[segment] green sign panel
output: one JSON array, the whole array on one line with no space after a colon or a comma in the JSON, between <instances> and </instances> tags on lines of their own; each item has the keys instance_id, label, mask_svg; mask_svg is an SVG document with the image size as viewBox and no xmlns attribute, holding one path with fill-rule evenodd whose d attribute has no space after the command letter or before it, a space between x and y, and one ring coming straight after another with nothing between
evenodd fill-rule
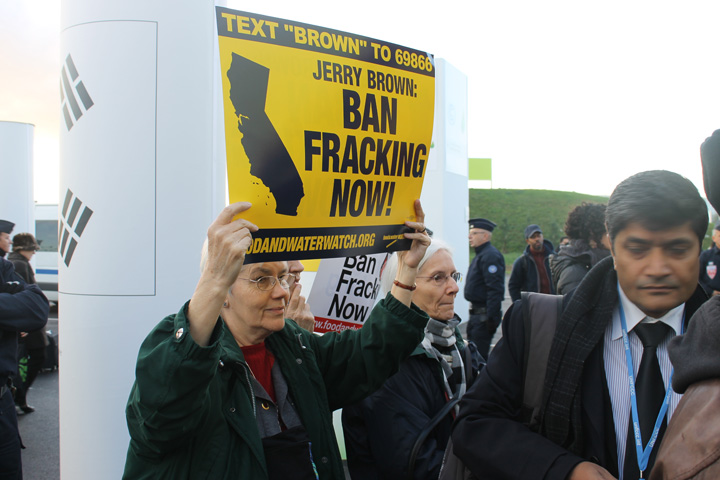
<instances>
[{"instance_id":1,"label":"green sign panel","mask_svg":"<svg viewBox=\"0 0 720 480\"><path fill-rule=\"evenodd\" d=\"M469 180L492 180L492 160L489 158L468 158L469 164Z\"/></svg>"}]
</instances>

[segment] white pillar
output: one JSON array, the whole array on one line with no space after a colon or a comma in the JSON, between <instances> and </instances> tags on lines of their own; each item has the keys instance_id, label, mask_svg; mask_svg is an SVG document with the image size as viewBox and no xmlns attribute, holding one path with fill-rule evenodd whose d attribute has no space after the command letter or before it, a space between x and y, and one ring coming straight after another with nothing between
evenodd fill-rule
<instances>
[{"instance_id":1,"label":"white pillar","mask_svg":"<svg viewBox=\"0 0 720 480\"><path fill-rule=\"evenodd\" d=\"M35 229L34 222L33 165L33 145L34 125L25 123L5 121L0 121L0 176L3 180L3 186L0 190L0 218L15 223L14 229L11 235L24 232L34 233Z\"/></svg>"},{"instance_id":2,"label":"white pillar","mask_svg":"<svg viewBox=\"0 0 720 480\"><path fill-rule=\"evenodd\" d=\"M60 200L60 313L59 324L60 456L61 474L64 479L98 479L121 478L129 439L123 410L134 378L135 360L141 341L163 316L177 311L192 293L199 276L199 251L208 226L224 202L224 150L214 131L217 79L215 14L212 0L185 2L130 0L119 2L98 2L90 0L63 0L61 45L62 73Z\"/></svg>"},{"instance_id":3,"label":"white pillar","mask_svg":"<svg viewBox=\"0 0 720 480\"><path fill-rule=\"evenodd\" d=\"M425 175L421 199L428 225L434 233L434 237L442 239L451 245L454 251L454 262L458 271L465 274L469 266L468 227L469 203L468 182L467 77L461 72L444 60L436 57L435 98L435 108L432 147ZM455 301L455 310L463 320L467 321L468 305L462 294L462 283Z\"/></svg>"}]
</instances>

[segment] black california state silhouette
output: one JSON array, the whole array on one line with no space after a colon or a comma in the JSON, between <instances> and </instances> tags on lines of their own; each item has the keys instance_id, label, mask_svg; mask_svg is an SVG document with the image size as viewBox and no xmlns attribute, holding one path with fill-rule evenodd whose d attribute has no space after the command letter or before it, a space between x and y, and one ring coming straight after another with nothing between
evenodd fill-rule
<instances>
[{"instance_id":1,"label":"black california state silhouette","mask_svg":"<svg viewBox=\"0 0 720 480\"><path fill-rule=\"evenodd\" d=\"M304 196L303 182L291 157L265 111L265 105L268 87L269 69L233 52L231 66L227 73L230 84L230 99L235 109L235 113L238 117L238 129L243 135L241 142L250 163L250 173L261 180L275 198L277 214L296 216L299 203Z\"/></svg>"}]
</instances>

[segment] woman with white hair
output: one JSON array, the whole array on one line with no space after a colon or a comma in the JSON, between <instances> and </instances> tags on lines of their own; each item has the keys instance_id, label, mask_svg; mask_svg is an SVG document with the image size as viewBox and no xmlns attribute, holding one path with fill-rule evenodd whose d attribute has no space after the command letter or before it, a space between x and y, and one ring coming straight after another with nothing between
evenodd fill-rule
<instances>
[{"instance_id":1,"label":"woman with white hair","mask_svg":"<svg viewBox=\"0 0 720 480\"><path fill-rule=\"evenodd\" d=\"M456 269L449 245L433 238L418 266L417 284L412 301L430 317L423 339L409 358L403 362L398 373L388 379L380 390L357 404L343 410L343 423L349 470L353 480L376 479L437 479L457 406L455 404L465 392L475 373L469 360L469 349L457 328L460 320L455 314L454 304L461 275ZM393 254L383 272L381 281L384 290L391 286L398 267L398 258Z\"/></svg>"},{"instance_id":2,"label":"woman with white hair","mask_svg":"<svg viewBox=\"0 0 720 480\"><path fill-rule=\"evenodd\" d=\"M420 341L428 316L411 305L419 262L430 242L425 230L423 209L415 201L416 222L405 222L412 232L403 235L412 241L410 250L400 254L400 263L390 293L375 307L363 329L317 336L284 318L290 297L288 262L243 263L256 226L239 216L251 206L243 201L225 208L208 230L208 251L206 263L192 298L178 312L163 319L143 342L138 357L135 382L125 411L131 439L123 478L130 479L337 479L345 476L332 425L332 410L354 403L380 387Z\"/></svg>"}]
</instances>

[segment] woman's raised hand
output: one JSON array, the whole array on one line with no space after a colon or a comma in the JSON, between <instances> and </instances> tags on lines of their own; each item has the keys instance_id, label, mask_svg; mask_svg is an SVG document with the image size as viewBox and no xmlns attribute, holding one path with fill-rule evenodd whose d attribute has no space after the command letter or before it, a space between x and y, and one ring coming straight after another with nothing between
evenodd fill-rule
<instances>
[{"instance_id":1,"label":"woman's raised hand","mask_svg":"<svg viewBox=\"0 0 720 480\"><path fill-rule=\"evenodd\" d=\"M398 252L398 269L394 283L391 292L396 299L406 305L410 306L412 298L412 294L415 289L415 281L418 271L418 266L431 242L424 223L425 216L421 204L419 200L415 200L414 205L416 217L416 221L412 222L406 220L405 225L414 230L408 233L404 233L404 237L408 239L412 239L411 247L408 251Z\"/></svg>"},{"instance_id":2,"label":"woman's raised hand","mask_svg":"<svg viewBox=\"0 0 720 480\"><path fill-rule=\"evenodd\" d=\"M250 208L251 204L247 202L238 202L225 207L208 229L208 251L204 269L189 304L187 314L191 335L198 345L207 345L229 289L236 280L243 265L246 252L252 241L252 233L258 230L257 226L243 218L232 219Z\"/></svg>"},{"instance_id":3,"label":"woman's raised hand","mask_svg":"<svg viewBox=\"0 0 720 480\"><path fill-rule=\"evenodd\" d=\"M404 233L404 237L413 240L410 250L403 252L399 252L399 261L409 268L416 268L423 257L430 243L430 239L424 222L425 216L419 199L414 201L414 205L416 218L415 222L406 221L404 224L415 231L408 233Z\"/></svg>"},{"instance_id":4,"label":"woman's raised hand","mask_svg":"<svg viewBox=\"0 0 720 480\"><path fill-rule=\"evenodd\" d=\"M232 219L238 215L248 210L252 205L247 202L238 202L225 207L208 229L208 255L205 270L202 276L209 276L228 288L234 283L244 262L246 252L252 242L252 233L258 230L257 226L242 218Z\"/></svg>"}]
</instances>

